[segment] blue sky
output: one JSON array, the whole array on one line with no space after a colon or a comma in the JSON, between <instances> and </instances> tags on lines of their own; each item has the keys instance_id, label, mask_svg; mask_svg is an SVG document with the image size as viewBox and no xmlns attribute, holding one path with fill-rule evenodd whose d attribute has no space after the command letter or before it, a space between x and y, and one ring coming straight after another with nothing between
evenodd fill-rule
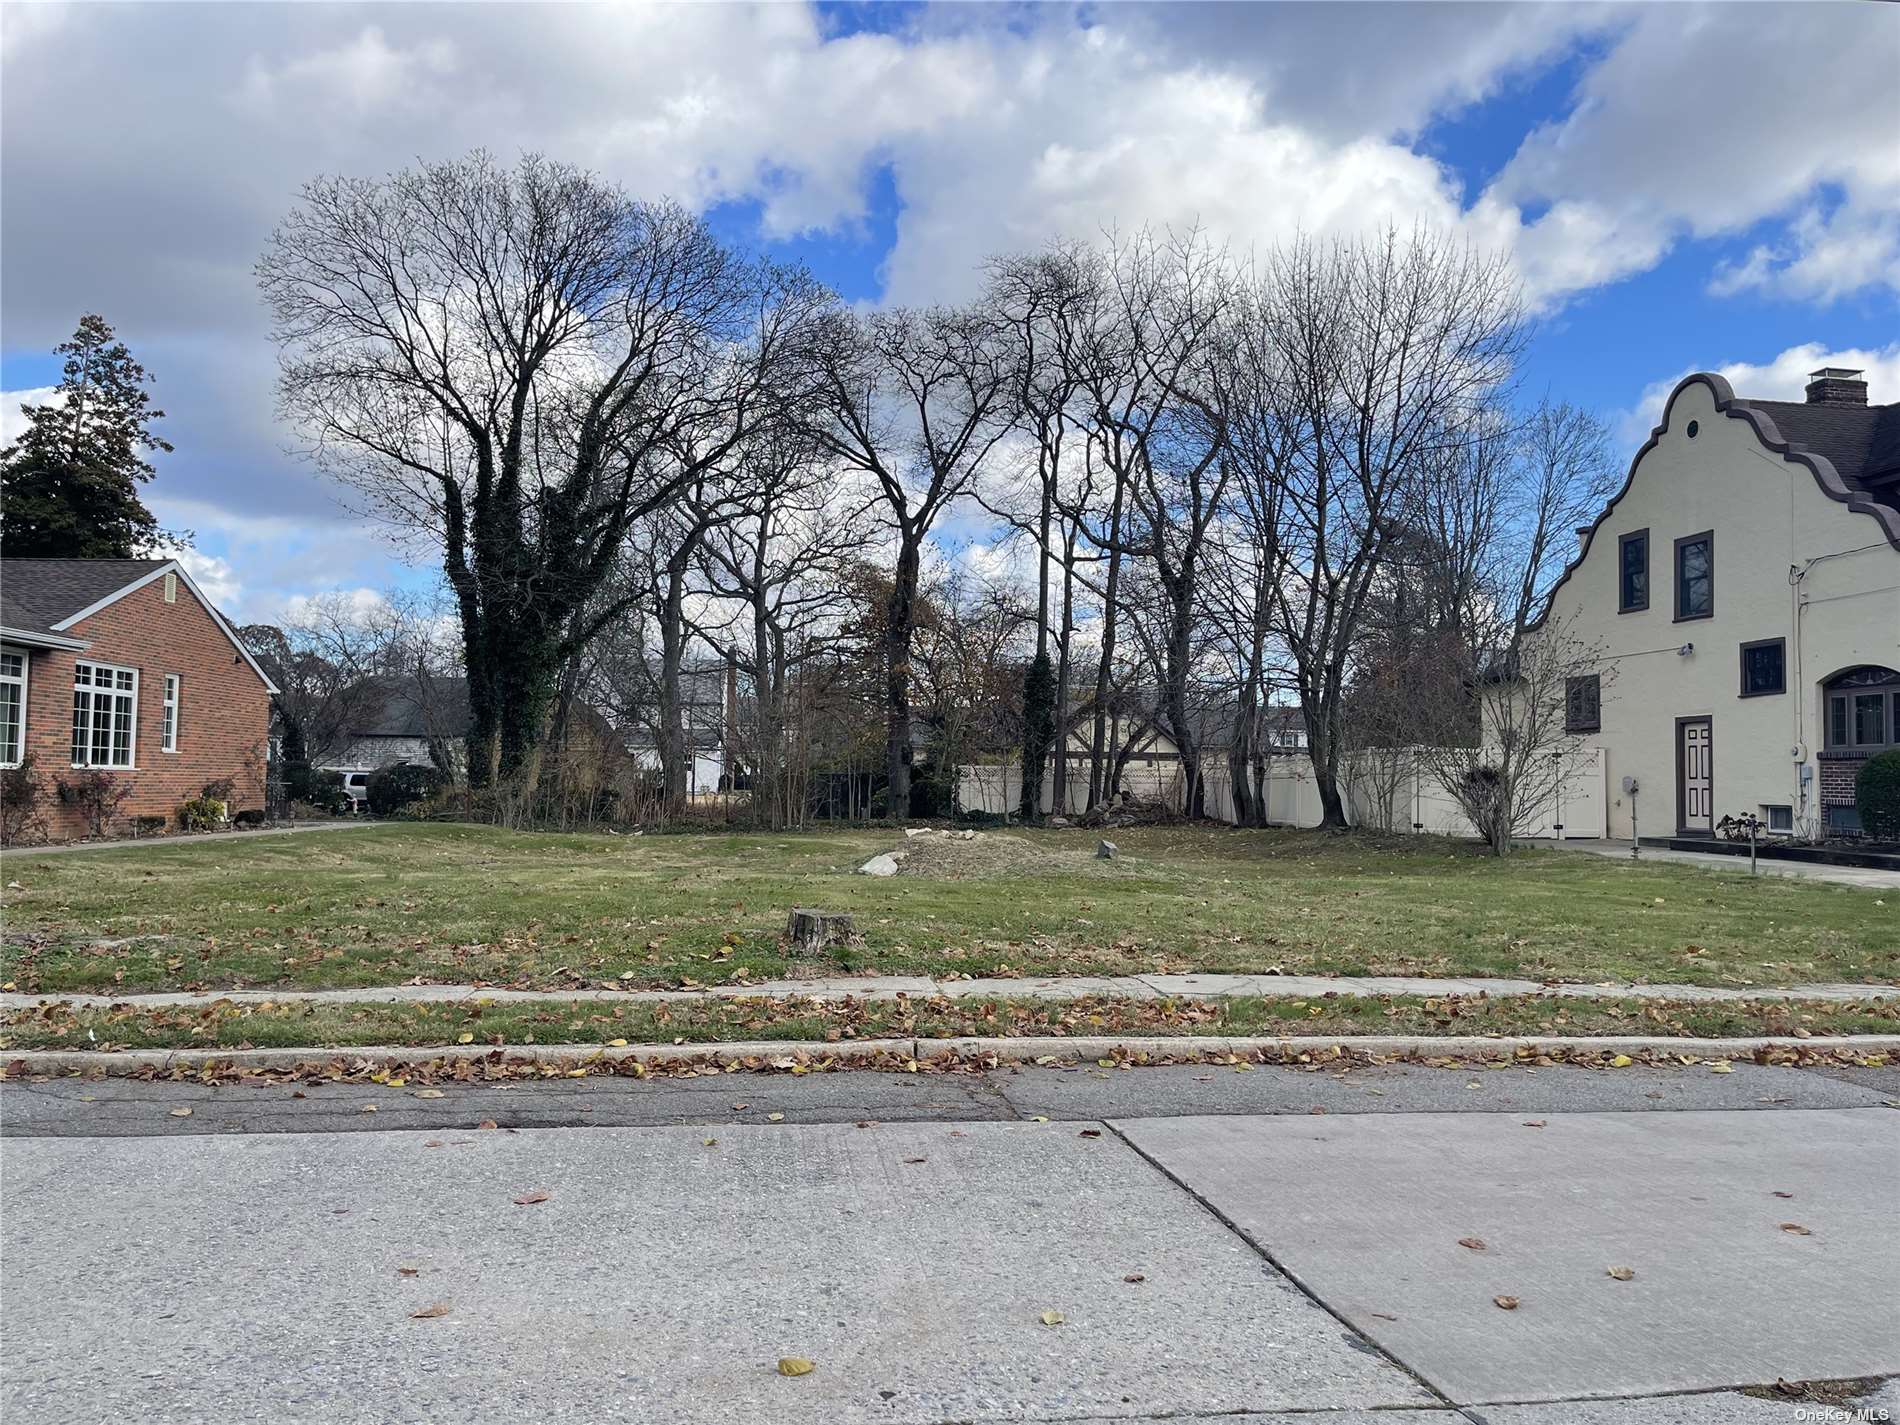
<instances>
[{"instance_id":1,"label":"blue sky","mask_svg":"<svg viewBox=\"0 0 1900 1425\"><path fill-rule=\"evenodd\" d=\"M1511 253L1539 315L1524 388L1596 407L1629 441L1639 437L1660 391L1688 369L1723 369L1747 395L1793 396L1806 366L1844 357L1869 368L1876 400L1900 398L1900 6L1419 5L559 7L457 6L8 7L0 19L0 380L8 405L58 376L49 349L86 310L101 310L154 372L176 450L149 491L161 520L198 529L199 573L243 618L268 616L301 593L426 581L429 550L397 551L300 458L272 406L273 351L248 270L303 180L320 172L378 174L422 156L537 148L587 165L638 193L681 197L731 240L804 262L849 298L866 303L959 300L985 254L1122 225L1198 222L1240 250L1301 231L1335 233L1423 221ZM76 83L97 102L67 102Z\"/></svg>"}]
</instances>

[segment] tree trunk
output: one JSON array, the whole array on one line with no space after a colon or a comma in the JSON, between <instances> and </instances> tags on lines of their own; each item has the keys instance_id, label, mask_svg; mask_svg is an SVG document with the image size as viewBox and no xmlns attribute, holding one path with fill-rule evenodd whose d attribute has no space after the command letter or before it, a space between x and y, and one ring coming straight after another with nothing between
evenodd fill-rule
<instances>
[{"instance_id":1,"label":"tree trunk","mask_svg":"<svg viewBox=\"0 0 1900 1425\"><path fill-rule=\"evenodd\" d=\"M1109 561L1104 594L1102 645L1095 683L1095 705L1091 744L1090 783L1088 810L1094 810L1111 791L1104 793L1103 780L1107 750L1107 701L1116 643L1120 565L1120 529L1123 500L1123 482L1118 478L1108 525Z\"/></svg>"},{"instance_id":2,"label":"tree trunk","mask_svg":"<svg viewBox=\"0 0 1900 1425\"><path fill-rule=\"evenodd\" d=\"M887 734L886 761L889 818L898 822L909 818L912 755L909 698L911 645L915 619L915 602L920 573L920 553L917 542L906 533L900 547L888 603L885 641Z\"/></svg>"}]
</instances>

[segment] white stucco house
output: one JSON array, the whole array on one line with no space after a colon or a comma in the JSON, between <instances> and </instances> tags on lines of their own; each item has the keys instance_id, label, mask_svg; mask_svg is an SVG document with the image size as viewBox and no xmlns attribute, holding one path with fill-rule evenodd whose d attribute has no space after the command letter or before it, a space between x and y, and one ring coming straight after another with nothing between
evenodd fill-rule
<instances>
[{"instance_id":1,"label":"white stucco house","mask_svg":"<svg viewBox=\"0 0 1900 1425\"><path fill-rule=\"evenodd\" d=\"M1632 463L1625 485L1582 536L1578 556L1554 590L1542 621L1600 650L1603 672L1569 680L1566 728L1602 753L1606 781L1605 830L1611 837L1710 835L1720 818L1753 812L1779 833L1854 829L1853 776L1868 757L1900 743L1900 404L1870 405L1859 371L1828 369L1814 373L1802 403L1739 398L1719 374L1693 374L1676 385L1659 423Z\"/></svg>"}]
</instances>

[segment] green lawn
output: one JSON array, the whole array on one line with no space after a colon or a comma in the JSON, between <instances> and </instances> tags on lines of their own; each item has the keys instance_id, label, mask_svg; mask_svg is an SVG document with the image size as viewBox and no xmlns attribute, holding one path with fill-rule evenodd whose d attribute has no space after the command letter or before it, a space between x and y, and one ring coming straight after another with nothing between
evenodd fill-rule
<instances>
[{"instance_id":1,"label":"green lawn","mask_svg":"<svg viewBox=\"0 0 1900 1425\"><path fill-rule=\"evenodd\" d=\"M575 1001L540 1004L213 1005L174 1009L68 1010L62 1006L0 1014L0 1052L40 1049L433 1047L469 1043L498 1048L537 1044L614 1045L750 1041L837 1041L903 1037L1146 1035L1350 1036L1355 1035L1664 1035L1709 1037L1900 1033L1900 1002L1825 1003L1758 1001L1711 1003L1521 997L1503 999L1341 998L1243 998L1219 1002L979 1000L774 1002L721 1000L669 1005Z\"/></svg>"},{"instance_id":2,"label":"green lawn","mask_svg":"<svg viewBox=\"0 0 1900 1425\"><path fill-rule=\"evenodd\" d=\"M1096 861L1092 832L992 832L976 843L918 842L916 856L935 872L878 879L851 874L866 857L903 842L896 831L638 837L510 833L468 826L404 825L232 842L188 841L68 855L7 854L3 981L25 992L385 985L413 979L548 988L714 984L794 973L778 941L790 905L854 911L865 944L845 953L846 968L878 973L1059 974L1264 970L1774 985L1812 981L1895 982L1900 976L1900 895L1817 882L1551 852L1522 852L1500 861L1462 844L1421 837L1384 842L1293 831L1162 828L1118 831L1119 859Z\"/></svg>"}]
</instances>

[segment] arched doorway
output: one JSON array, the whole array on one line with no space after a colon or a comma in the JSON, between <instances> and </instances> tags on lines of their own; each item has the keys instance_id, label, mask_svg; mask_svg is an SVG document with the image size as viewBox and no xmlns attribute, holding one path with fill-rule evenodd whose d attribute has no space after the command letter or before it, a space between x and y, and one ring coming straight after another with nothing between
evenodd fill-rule
<instances>
[{"instance_id":1,"label":"arched doorway","mask_svg":"<svg viewBox=\"0 0 1900 1425\"><path fill-rule=\"evenodd\" d=\"M1822 819L1827 832L1856 832L1861 828L1854 802L1854 782L1861 766L1873 756L1900 745L1900 671L1880 665L1857 665L1830 676L1821 683L1823 744L1819 753Z\"/></svg>"}]
</instances>

